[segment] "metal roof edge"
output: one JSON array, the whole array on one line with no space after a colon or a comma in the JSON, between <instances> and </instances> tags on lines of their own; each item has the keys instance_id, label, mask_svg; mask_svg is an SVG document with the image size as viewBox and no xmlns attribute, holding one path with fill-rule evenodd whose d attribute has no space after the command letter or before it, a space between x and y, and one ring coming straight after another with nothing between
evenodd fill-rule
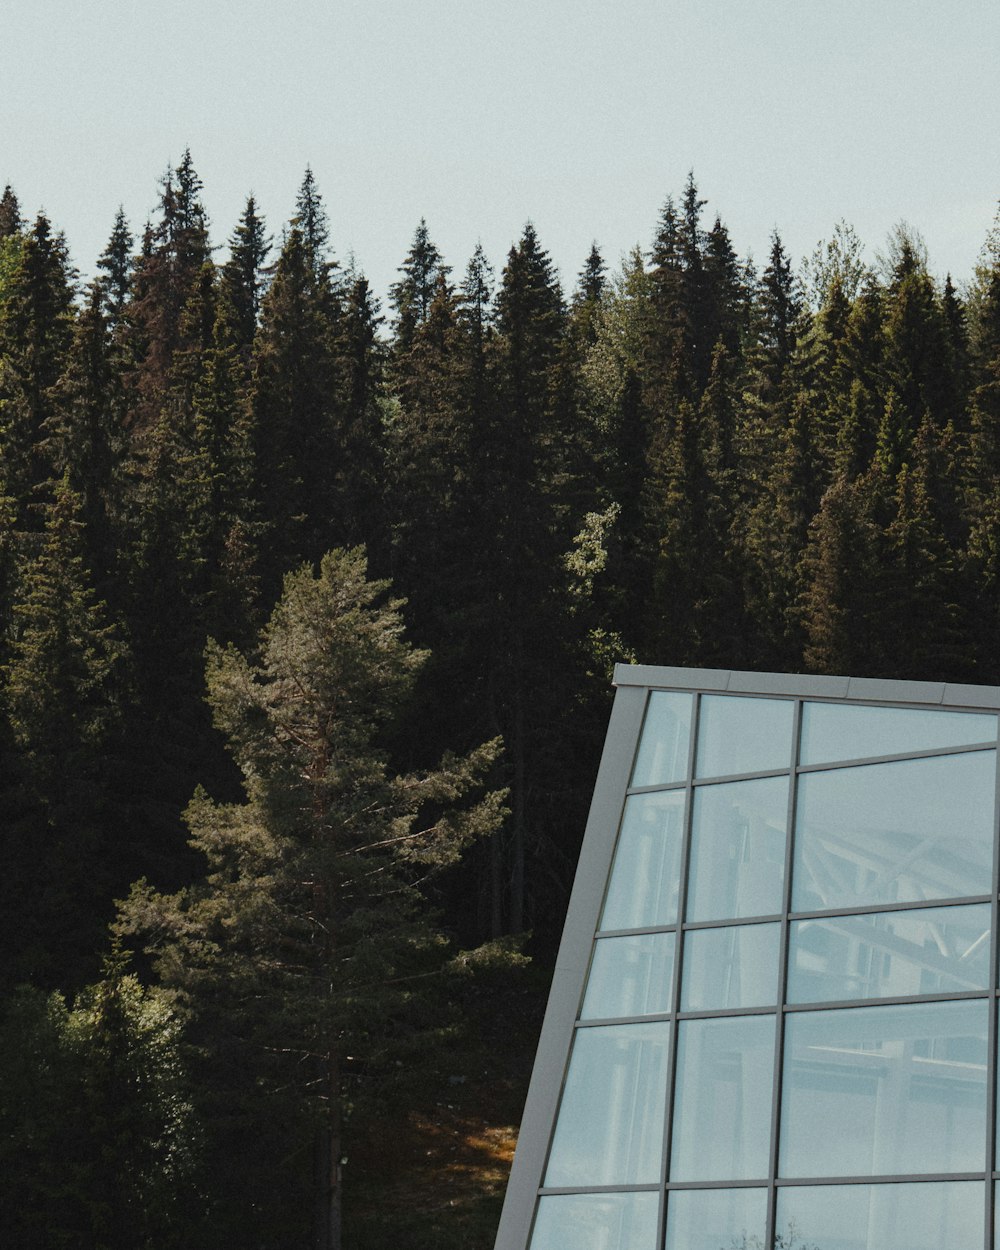
<instances>
[{"instance_id":1,"label":"metal roof edge","mask_svg":"<svg viewBox=\"0 0 1000 1250\"><path fill-rule=\"evenodd\" d=\"M915 704L930 706L1000 710L1000 686L808 674L798 674L631 664L615 664L613 686L632 686L746 694L770 694L814 698L838 698L865 702Z\"/></svg>"}]
</instances>

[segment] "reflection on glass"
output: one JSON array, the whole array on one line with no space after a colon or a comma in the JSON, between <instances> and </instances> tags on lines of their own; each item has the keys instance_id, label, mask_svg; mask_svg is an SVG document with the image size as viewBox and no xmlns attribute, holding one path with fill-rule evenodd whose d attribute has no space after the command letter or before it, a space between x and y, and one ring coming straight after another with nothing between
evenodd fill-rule
<instances>
[{"instance_id":1,"label":"reflection on glass","mask_svg":"<svg viewBox=\"0 0 1000 1250\"><path fill-rule=\"evenodd\" d=\"M683 828L685 792L681 790L632 795L627 800L601 923L601 929L620 929L676 923L680 856Z\"/></svg>"},{"instance_id":2,"label":"reflection on glass","mask_svg":"<svg viewBox=\"0 0 1000 1250\"><path fill-rule=\"evenodd\" d=\"M660 1178L669 1029L667 1021L624 1025L587 1027L576 1029L572 1054L557 1120L544 1184L551 1187L654 1183Z\"/></svg>"},{"instance_id":3,"label":"reflection on glass","mask_svg":"<svg viewBox=\"0 0 1000 1250\"><path fill-rule=\"evenodd\" d=\"M670 1011L675 942L675 933L657 933L618 937L600 938L596 941L581 1018L592 1019L646 1015Z\"/></svg>"},{"instance_id":4,"label":"reflection on glass","mask_svg":"<svg viewBox=\"0 0 1000 1250\"><path fill-rule=\"evenodd\" d=\"M800 754L800 764L814 764L876 756L908 753L994 741L997 737L997 717L993 715L946 711L806 703L803 708Z\"/></svg>"},{"instance_id":5,"label":"reflection on glass","mask_svg":"<svg viewBox=\"0 0 1000 1250\"><path fill-rule=\"evenodd\" d=\"M780 1174L787 1177L854 1176L978 1171L984 1167L987 1036L987 1004L984 1000L788 1013L785 1028Z\"/></svg>"},{"instance_id":6,"label":"reflection on glass","mask_svg":"<svg viewBox=\"0 0 1000 1250\"><path fill-rule=\"evenodd\" d=\"M777 1002L780 925L775 923L745 925L687 931L684 938L684 959L681 1010L696 1011L773 1005Z\"/></svg>"},{"instance_id":7,"label":"reflection on glass","mask_svg":"<svg viewBox=\"0 0 1000 1250\"><path fill-rule=\"evenodd\" d=\"M792 908L808 910L986 894L991 892L996 751L987 751L803 774L799 779Z\"/></svg>"},{"instance_id":8,"label":"reflection on glass","mask_svg":"<svg viewBox=\"0 0 1000 1250\"><path fill-rule=\"evenodd\" d=\"M817 1002L988 989L989 966L990 909L988 904L908 910L860 916L842 916L793 922L790 929L790 947L787 1000L792 1003Z\"/></svg>"},{"instance_id":9,"label":"reflection on glass","mask_svg":"<svg viewBox=\"0 0 1000 1250\"><path fill-rule=\"evenodd\" d=\"M794 705L793 701L742 697L707 695L702 697L700 712L696 772L699 777L724 776L786 768L790 767Z\"/></svg>"},{"instance_id":10,"label":"reflection on glass","mask_svg":"<svg viewBox=\"0 0 1000 1250\"><path fill-rule=\"evenodd\" d=\"M529 1250L656 1250L658 1194L649 1192L625 1194L583 1194L544 1196L539 1202Z\"/></svg>"},{"instance_id":11,"label":"reflection on glass","mask_svg":"<svg viewBox=\"0 0 1000 1250\"><path fill-rule=\"evenodd\" d=\"M682 1021L679 1028L670 1179L677 1181L732 1180L754 1179L767 1176L774 1058L775 1022L773 1015Z\"/></svg>"},{"instance_id":12,"label":"reflection on glass","mask_svg":"<svg viewBox=\"0 0 1000 1250\"><path fill-rule=\"evenodd\" d=\"M776 1247L815 1250L982 1250L984 1197L982 1182L917 1183L783 1187L778 1190Z\"/></svg>"},{"instance_id":13,"label":"reflection on glass","mask_svg":"<svg viewBox=\"0 0 1000 1250\"><path fill-rule=\"evenodd\" d=\"M767 1190L755 1188L736 1189L671 1190L668 1195L666 1241L666 1250L729 1250L733 1247L763 1246L767 1214Z\"/></svg>"},{"instance_id":14,"label":"reflection on glass","mask_svg":"<svg viewBox=\"0 0 1000 1250\"><path fill-rule=\"evenodd\" d=\"M692 920L719 920L778 913L782 910L788 793L788 777L771 778L698 787L694 796L690 869L686 919Z\"/></svg>"},{"instance_id":15,"label":"reflection on glass","mask_svg":"<svg viewBox=\"0 0 1000 1250\"><path fill-rule=\"evenodd\" d=\"M687 776L693 701L693 695L668 692L652 692L648 703L638 752L630 784L634 787L665 784L682 780Z\"/></svg>"}]
</instances>

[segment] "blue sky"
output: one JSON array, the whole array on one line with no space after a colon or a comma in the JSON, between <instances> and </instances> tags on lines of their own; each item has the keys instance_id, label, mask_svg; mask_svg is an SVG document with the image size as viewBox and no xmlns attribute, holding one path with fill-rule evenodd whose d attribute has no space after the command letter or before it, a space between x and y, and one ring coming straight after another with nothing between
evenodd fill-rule
<instances>
[{"instance_id":1,"label":"blue sky","mask_svg":"<svg viewBox=\"0 0 1000 1250\"><path fill-rule=\"evenodd\" d=\"M189 146L202 179L215 242L224 244L251 189L276 234L291 211L305 165L310 162L330 213L334 246L341 259L350 251L383 295L422 215L449 263L460 273L479 238L497 269L529 217L569 286L595 237L612 267L636 242L648 246L665 195L681 191L689 168L741 251L763 258L775 226L798 261L843 218L853 224L873 255L894 223L905 218L926 237L933 271L968 278L1000 200L1000 2L992 0L359 0L16 0L4 13L0 46L0 183L12 182L27 213L43 207L66 234L76 263L91 272L121 201L137 232L155 204L158 177Z\"/></svg>"}]
</instances>

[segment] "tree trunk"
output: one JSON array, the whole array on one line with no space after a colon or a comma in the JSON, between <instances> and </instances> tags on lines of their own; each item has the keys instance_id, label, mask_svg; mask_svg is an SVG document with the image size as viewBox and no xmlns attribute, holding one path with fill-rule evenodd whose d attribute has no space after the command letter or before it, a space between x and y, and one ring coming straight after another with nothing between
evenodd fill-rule
<instances>
[{"instance_id":1,"label":"tree trunk","mask_svg":"<svg viewBox=\"0 0 1000 1250\"><path fill-rule=\"evenodd\" d=\"M342 1121L340 1099L339 1056L333 1052L328 1059L326 1076L328 1104L327 1122L318 1132L314 1150L314 1186L315 1198L314 1221L314 1250L342 1250Z\"/></svg>"}]
</instances>

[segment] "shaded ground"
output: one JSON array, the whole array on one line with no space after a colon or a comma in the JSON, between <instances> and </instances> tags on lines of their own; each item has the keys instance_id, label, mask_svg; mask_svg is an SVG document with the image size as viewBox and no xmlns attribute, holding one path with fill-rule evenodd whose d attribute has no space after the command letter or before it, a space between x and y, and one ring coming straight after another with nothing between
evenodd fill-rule
<instances>
[{"instance_id":1,"label":"shaded ground","mask_svg":"<svg viewBox=\"0 0 1000 1250\"><path fill-rule=\"evenodd\" d=\"M492 1250L547 993L548 975L532 972L516 977L517 984L475 990L461 1005L464 1027L415 1092L412 1106L393 1121L380 1124L355 1148L347 1170L344 1244L347 1250Z\"/></svg>"}]
</instances>

